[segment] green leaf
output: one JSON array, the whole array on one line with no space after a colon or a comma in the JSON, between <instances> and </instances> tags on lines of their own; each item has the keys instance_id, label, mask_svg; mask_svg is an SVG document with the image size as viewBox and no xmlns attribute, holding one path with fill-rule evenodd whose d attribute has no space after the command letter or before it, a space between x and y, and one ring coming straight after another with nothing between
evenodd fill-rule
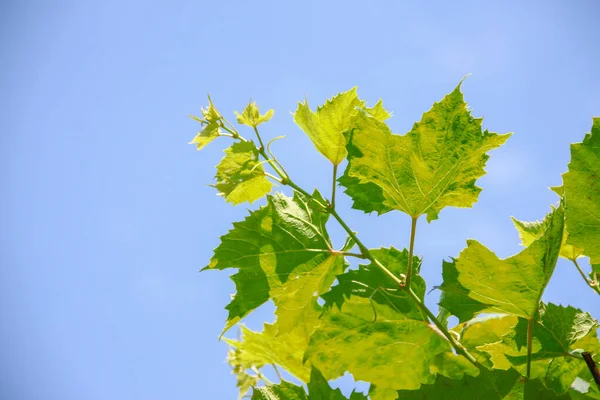
<instances>
[{"instance_id":1,"label":"green leaf","mask_svg":"<svg viewBox=\"0 0 600 400\"><path fill-rule=\"evenodd\" d=\"M343 395L339 389L332 389L329 385L327 381L318 369L312 367L310 383L307 384L309 393L308 400L347 400L347 398ZM353 392L350 397L351 400L368 400L362 393Z\"/></svg>"},{"instance_id":2,"label":"green leaf","mask_svg":"<svg viewBox=\"0 0 600 400\"><path fill-rule=\"evenodd\" d=\"M307 400L308 398L303 388L286 381L283 381L278 384L269 385L262 387L255 387L251 400Z\"/></svg>"},{"instance_id":3,"label":"green leaf","mask_svg":"<svg viewBox=\"0 0 600 400\"><path fill-rule=\"evenodd\" d=\"M440 305L463 320L468 316L459 299L469 299L477 302L468 304L472 313L503 313L519 316L527 319L533 317L538 309L540 298L555 268L563 236L564 216L563 209L560 205L547 216L546 231L528 247L518 254L503 260L499 259L492 251L474 240L467 241L467 248L462 251L455 263L457 275L444 275L452 279L441 285L455 289L450 300L446 297Z\"/></svg>"},{"instance_id":4,"label":"green leaf","mask_svg":"<svg viewBox=\"0 0 600 400\"><path fill-rule=\"evenodd\" d=\"M532 371L532 377L541 377L548 387L559 394L567 392L575 379L586 366L584 360L573 352L581 346L589 347L599 342L595 332L599 325L589 314L572 307L557 306L551 303L546 306L541 306L539 319L535 323L533 332ZM521 318L515 326L515 330L504 335L501 341L480 346L479 350L489 353L495 369L507 369L513 367L524 373L527 360L526 344L527 340L527 321Z\"/></svg>"},{"instance_id":5,"label":"green leaf","mask_svg":"<svg viewBox=\"0 0 600 400\"><path fill-rule=\"evenodd\" d=\"M243 111L240 115L237 111L235 113L237 117L237 123L253 127L256 127L262 123L269 121L273 117L274 113L274 109L269 109L265 114L261 115L258 107L255 102L250 102Z\"/></svg>"},{"instance_id":6,"label":"green leaf","mask_svg":"<svg viewBox=\"0 0 600 400\"><path fill-rule=\"evenodd\" d=\"M355 108L364 106L364 102L358 98L355 87L346 92L340 93L329 100L323 105L318 107L316 113L310 109L307 100L303 103L299 103L296 111L293 115L295 123L307 134L319 152L335 165L340 164L346 157L347 152L346 147L346 141L344 134L350 127L354 116L357 112ZM380 115L382 107L376 105L374 112Z\"/></svg>"},{"instance_id":7,"label":"green leaf","mask_svg":"<svg viewBox=\"0 0 600 400\"><path fill-rule=\"evenodd\" d=\"M326 310L321 318L321 325L312 335L305 357L311 364L319 369L327 379L334 379L349 371L355 379L373 383L383 390L394 389L416 389L423 383L431 382L434 376L429 369L438 354L450 351L450 346L447 340L423 320L410 319L388 306L380 305L377 312L377 319L374 323L374 310L368 299L358 296L352 296L343 302L341 308L333 307Z\"/></svg>"},{"instance_id":8,"label":"green leaf","mask_svg":"<svg viewBox=\"0 0 600 400\"><path fill-rule=\"evenodd\" d=\"M469 296L469 290L464 287L458 279L459 275L456 265L456 261L454 258L451 262L443 261L443 282L440 288L442 291L439 306L456 316L460 322L468 321L475 315L480 313L487 308L486 304L474 299Z\"/></svg>"},{"instance_id":9,"label":"green leaf","mask_svg":"<svg viewBox=\"0 0 600 400\"><path fill-rule=\"evenodd\" d=\"M522 246L526 247L528 246L542 235L546 229L545 224L548 220L530 222L520 221L512 217L513 222L520 236ZM571 260L575 260L583 254L583 250L567 244L566 243L568 235L567 231L565 230L560 252L561 257Z\"/></svg>"},{"instance_id":10,"label":"green leaf","mask_svg":"<svg viewBox=\"0 0 600 400\"><path fill-rule=\"evenodd\" d=\"M209 105L207 109L201 108L203 118L199 118L195 116L190 117L200 123L203 128L200 132L199 131L189 144L195 144L199 152L205 146L221 134L219 129L222 116L215 108L209 95Z\"/></svg>"},{"instance_id":11,"label":"green leaf","mask_svg":"<svg viewBox=\"0 0 600 400\"><path fill-rule=\"evenodd\" d=\"M591 132L587 134L582 143L571 144L571 160L568 166L568 172L563 175L563 180L565 203L566 229L569 233L567 243L584 250L584 254L590 258L592 264L600 263L600 219L600 117L594 117Z\"/></svg>"},{"instance_id":12,"label":"green leaf","mask_svg":"<svg viewBox=\"0 0 600 400\"><path fill-rule=\"evenodd\" d=\"M337 276L338 284L322 296L325 301L326 308L336 305L339 309L347 299L353 296L369 299L373 302L373 309L376 313L379 304L390 307L409 318L424 320L419 310L415 307L414 302L406 292L399 290L398 286L377 266L370 264L361 266L356 270L352 270ZM407 273L408 252L405 248L402 252L392 247L390 248L373 249L369 252L393 273L397 276ZM413 278L411 287L422 300L426 292L425 282L422 277L418 275L421 261L417 256L413 256Z\"/></svg>"},{"instance_id":13,"label":"green leaf","mask_svg":"<svg viewBox=\"0 0 600 400\"><path fill-rule=\"evenodd\" d=\"M410 132L403 136L393 135L386 124L364 112L356 116L349 134L348 153L349 162L343 178L339 182L347 188L346 192L355 200L353 207L368 212L376 211L380 214L392 210L399 210L416 218L426 213L428 221L436 220L440 210L447 206L470 207L476 202L481 189L475 185L476 180L485 174L484 167L488 158L487 152L503 144L509 136L481 130L482 119L472 118L459 87L424 114L421 122L415 124Z\"/></svg>"},{"instance_id":14,"label":"green leaf","mask_svg":"<svg viewBox=\"0 0 600 400\"><path fill-rule=\"evenodd\" d=\"M540 380L524 380L516 370L510 369L506 371L498 370L490 371L482 367L480 375L476 378L468 376L461 380L452 380L445 377L439 376L433 385L426 385L415 391L398 391L398 400L445 400L468 399L503 400L567 400L571 398L568 394L558 395L545 388Z\"/></svg>"},{"instance_id":15,"label":"green leaf","mask_svg":"<svg viewBox=\"0 0 600 400\"><path fill-rule=\"evenodd\" d=\"M492 371L482 368L478 377L465 376L462 380L453 380L439 375L434 384L422 386L419 390L410 391L404 390L398 392L398 399L407 400L445 400L468 399L481 399L490 400L517 399L511 396L511 392L518 383L520 375L517 371L513 370L505 371Z\"/></svg>"},{"instance_id":16,"label":"green leaf","mask_svg":"<svg viewBox=\"0 0 600 400\"><path fill-rule=\"evenodd\" d=\"M270 385L256 389L252 398L254 400L368 400L362 393L353 392L349 399L344 396L339 389L332 389L329 385L327 381L316 368L312 368L310 380L307 385L309 394L307 396L303 388L284 381L276 385Z\"/></svg>"},{"instance_id":17,"label":"green leaf","mask_svg":"<svg viewBox=\"0 0 600 400\"><path fill-rule=\"evenodd\" d=\"M237 142L225 150L225 156L217 166L217 171L216 178L217 182L214 186L227 201L235 205L245 202L252 202L263 197L272 190L272 183L266 178L265 172L262 166L259 162L258 151L252 142Z\"/></svg>"},{"instance_id":18,"label":"green leaf","mask_svg":"<svg viewBox=\"0 0 600 400\"><path fill-rule=\"evenodd\" d=\"M235 223L233 229L227 234L221 237L221 243L216 249L210 264L206 269L217 269L236 268L240 270L230 278L236 283L237 292L232 301L226 308L229 312L228 320L225 331L254 309L272 299L277 307L278 325L282 334L290 331L307 320L306 315L312 313L317 304L318 295L326 292L333 283L336 275L342 273L345 266L343 256L331 250L331 243L325 227L328 215L317 210L304 195L296 193L293 199L277 192L274 196L268 196L267 205L251 213L244 221ZM312 196L322 200L320 193L316 192ZM313 329L309 326L304 327L308 330Z\"/></svg>"}]
</instances>

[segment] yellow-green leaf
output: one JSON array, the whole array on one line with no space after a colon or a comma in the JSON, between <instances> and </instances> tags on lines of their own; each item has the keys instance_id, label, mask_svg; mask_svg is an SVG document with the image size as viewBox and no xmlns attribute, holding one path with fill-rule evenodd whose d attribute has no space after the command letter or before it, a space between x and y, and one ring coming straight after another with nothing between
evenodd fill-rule
<instances>
[{"instance_id":1,"label":"yellow-green leaf","mask_svg":"<svg viewBox=\"0 0 600 400\"><path fill-rule=\"evenodd\" d=\"M518 220L512 217L513 222L520 236L522 246L527 247L544 233L545 230L544 221L539 221L527 222ZM561 246L560 255L562 257L570 260L574 260L583 255L583 250L567 244L566 243L568 236L566 229L565 230Z\"/></svg>"},{"instance_id":2,"label":"yellow-green leaf","mask_svg":"<svg viewBox=\"0 0 600 400\"><path fill-rule=\"evenodd\" d=\"M220 124L222 117L221 115L214 106L209 95L209 105L206 109L202 108L201 110L203 117L199 118L195 116L190 117L200 123L203 129L199 131L189 144L195 144L198 151L205 147L210 142L220 135Z\"/></svg>"},{"instance_id":3,"label":"yellow-green leaf","mask_svg":"<svg viewBox=\"0 0 600 400\"><path fill-rule=\"evenodd\" d=\"M321 318L321 325L312 335L305 357L311 364L319 369L327 379L334 379L341 376L347 371L353 375L354 379L373 383L381 390L389 393L389 389L417 389L421 384L434 382L435 376L430 369L438 354L451 351L447 340L423 320L410 319L390 307L379 305L376 320L374 320L374 311L369 299L357 296L352 296L343 302L341 308L333 307L326 310Z\"/></svg>"},{"instance_id":4,"label":"yellow-green leaf","mask_svg":"<svg viewBox=\"0 0 600 400\"><path fill-rule=\"evenodd\" d=\"M536 314L541 296L554 270L558 257L563 236L564 218L563 206L559 206L546 217L544 233L528 247L518 254L503 260L498 258L493 252L475 240L467 240L467 248L463 250L455 262L456 274L443 277L451 280L443 285L461 289L454 292L451 301L442 302L442 306L455 315L462 314L462 319L468 319L463 312L462 300L474 301L478 306L472 309L472 313L505 313L529 319Z\"/></svg>"},{"instance_id":5,"label":"yellow-green leaf","mask_svg":"<svg viewBox=\"0 0 600 400\"><path fill-rule=\"evenodd\" d=\"M340 164L346 157L346 141L344 134L350 127L357 107L364 106L364 102L359 99L356 90L356 86L348 91L341 93L329 100L323 105L318 107L316 113L311 110L306 99L304 103L299 103L296 111L293 115L295 123L307 134L319 152L335 165ZM378 115L383 115L378 107L374 112Z\"/></svg>"},{"instance_id":6,"label":"yellow-green leaf","mask_svg":"<svg viewBox=\"0 0 600 400\"><path fill-rule=\"evenodd\" d=\"M272 183L267 179L264 169L259 162L258 151L252 142L237 142L225 150L225 156L217 166L217 171L216 178L217 182L214 186L225 199L227 201L235 205L245 202L252 202L261 198L271 191L272 187Z\"/></svg>"},{"instance_id":7,"label":"yellow-green leaf","mask_svg":"<svg viewBox=\"0 0 600 400\"><path fill-rule=\"evenodd\" d=\"M365 112L359 113L354 119L348 145L348 166L340 183L347 188L346 192L355 200L353 207L368 212L376 211L380 214L392 210L399 210L415 217L426 214L428 221L436 219L441 209L448 206L461 207L470 207L476 202L481 189L475 185L476 180L485 174L484 167L488 158L487 152L503 144L509 136L489 132L481 128L482 120L472 117L458 85L455 90L433 106L413 128L410 132L403 136L393 134L386 124Z\"/></svg>"},{"instance_id":8,"label":"yellow-green leaf","mask_svg":"<svg viewBox=\"0 0 600 400\"><path fill-rule=\"evenodd\" d=\"M237 122L241 124L253 127L256 127L262 123L266 122L272 118L274 114L274 109L269 109L265 114L261 115L258 107L255 102L250 102L246 107L241 114L236 111L235 113L237 117Z\"/></svg>"}]
</instances>

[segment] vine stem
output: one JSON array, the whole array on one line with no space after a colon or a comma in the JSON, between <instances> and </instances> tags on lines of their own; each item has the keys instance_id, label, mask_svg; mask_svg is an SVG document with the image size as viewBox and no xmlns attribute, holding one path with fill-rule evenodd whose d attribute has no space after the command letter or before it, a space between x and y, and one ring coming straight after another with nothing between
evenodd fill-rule
<instances>
[{"instance_id":1,"label":"vine stem","mask_svg":"<svg viewBox=\"0 0 600 400\"><path fill-rule=\"evenodd\" d=\"M253 128L259 141L260 145L260 149L265 150L265 147L261 137L256 126L253 126Z\"/></svg>"},{"instance_id":2,"label":"vine stem","mask_svg":"<svg viewBox=\"0 0 600 400\"><path fill-rule=\"evenodd\" d=\"M526 373L526 377L530 379L531 373L531 357L532 353L533 335L533 331L535 320L535 315L528 320L527 337L527 356Z\"/></svg>"},{"instance_id":3,"label":"vine stem","mask_svg":"<svg viewBox=\"0 0 600 400\"><path fill-rule=\"evenodd\" d=\"M597 281L593 281L588 278L583 271L577 262L576 259L571 259L578 271L586 283L599 294L600 294L600 283Z\"/></svg>"},{"instance_id":4,"label":"vine stem","mask_svg":"<svg viewBox=\"0 0 600 400\"><path fill-rule=\"evenodd\" d=\"M435 325L444 335L446 337L457 352L462 355L470 362L476 366L480 366L478 362L473 355L471 355L465 347L457 341L453 335L449 331L446 326L440 322L424 303L421 300L412 289L406 287L406 290L410 296L417 305L429 318Z\"/></svg>"},{"instance_id":5,"label":"vine stem","mask_svg":"<svg viewBox=\"0 0 600 400\"><path fill-rule=\"evenodd\" d=\"M334 207L330 207L328 211L354 241L360 249L360 254L374 264L391 279L396 283L401 290L407 291L412 299L419 308L421 312L425 314L448 340L457 353L461 354L470 362L479 368L479 363L468 351L465 347L460 344L448 330L436 317L414 292L406 285L406 281L397 276L371 254L369 250L360 240L355 233L346 223L337 212ZM310 194L293 182L289 176L281 171L273 161L268 161L276 173L281 176L282 184L288 185L308 198L313 198ZM259 149L259 153L264 159L270 160L262 144L262 140L256 127L253 128L261 144ZM414 242L414 232L416 229L416 219L413 220L412 238L411 242ZM334 191L335 189L335 179L334 181ZM412 259L412 253L410 260Z\"/></svg>"},{"instance_id":6,"label":"vine stem","mask_svg":"<svg viewBox=\"0 0 600 400\"><path fill-rule=\"evenodd\" d=\"M409 251L409 256L407 266L406 282L405 285L407 289L410 289L411 280L412 276L412 266L413 256L414 244L416 232L416 228L418 217L412 217L411 228L410 240Z\"/></svg>"}]
</instances>

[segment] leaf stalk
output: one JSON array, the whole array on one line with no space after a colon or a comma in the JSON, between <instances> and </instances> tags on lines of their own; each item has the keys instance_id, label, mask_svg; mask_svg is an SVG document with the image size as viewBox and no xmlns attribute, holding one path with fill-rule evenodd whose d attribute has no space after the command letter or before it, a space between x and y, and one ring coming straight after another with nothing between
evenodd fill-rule
<instances>
[{"instance_id":1,"label":"leaf stalk","mask_svg":"<svg viewBox=\"0 0 600 400\"><path fill-rule=\"evenodd\" d=\"M410 289L411 280L412 276L412 264L413 258L414 244L416 232L416 228L418 217L412 217L411 226L411 231L409 249L409 256L407 266L406 282L405 285L407 289Z\"/></svg>"}]
</instances>

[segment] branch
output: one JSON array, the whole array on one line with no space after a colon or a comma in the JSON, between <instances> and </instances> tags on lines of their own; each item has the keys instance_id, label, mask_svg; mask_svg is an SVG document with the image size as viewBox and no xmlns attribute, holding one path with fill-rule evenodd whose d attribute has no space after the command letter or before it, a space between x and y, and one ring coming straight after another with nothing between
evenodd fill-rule
<instances>
[{"instance_id":1,"label":"branch","mask_svg":"<svg viewBox=\"0 0 600 400\"><path fill-rule=\"evenodd\" d=\"M600 389L600 373L597 366L589 352L583 352L582 355L593 377L595 382L598 386Z\"/></svg>"}]
</instances>

